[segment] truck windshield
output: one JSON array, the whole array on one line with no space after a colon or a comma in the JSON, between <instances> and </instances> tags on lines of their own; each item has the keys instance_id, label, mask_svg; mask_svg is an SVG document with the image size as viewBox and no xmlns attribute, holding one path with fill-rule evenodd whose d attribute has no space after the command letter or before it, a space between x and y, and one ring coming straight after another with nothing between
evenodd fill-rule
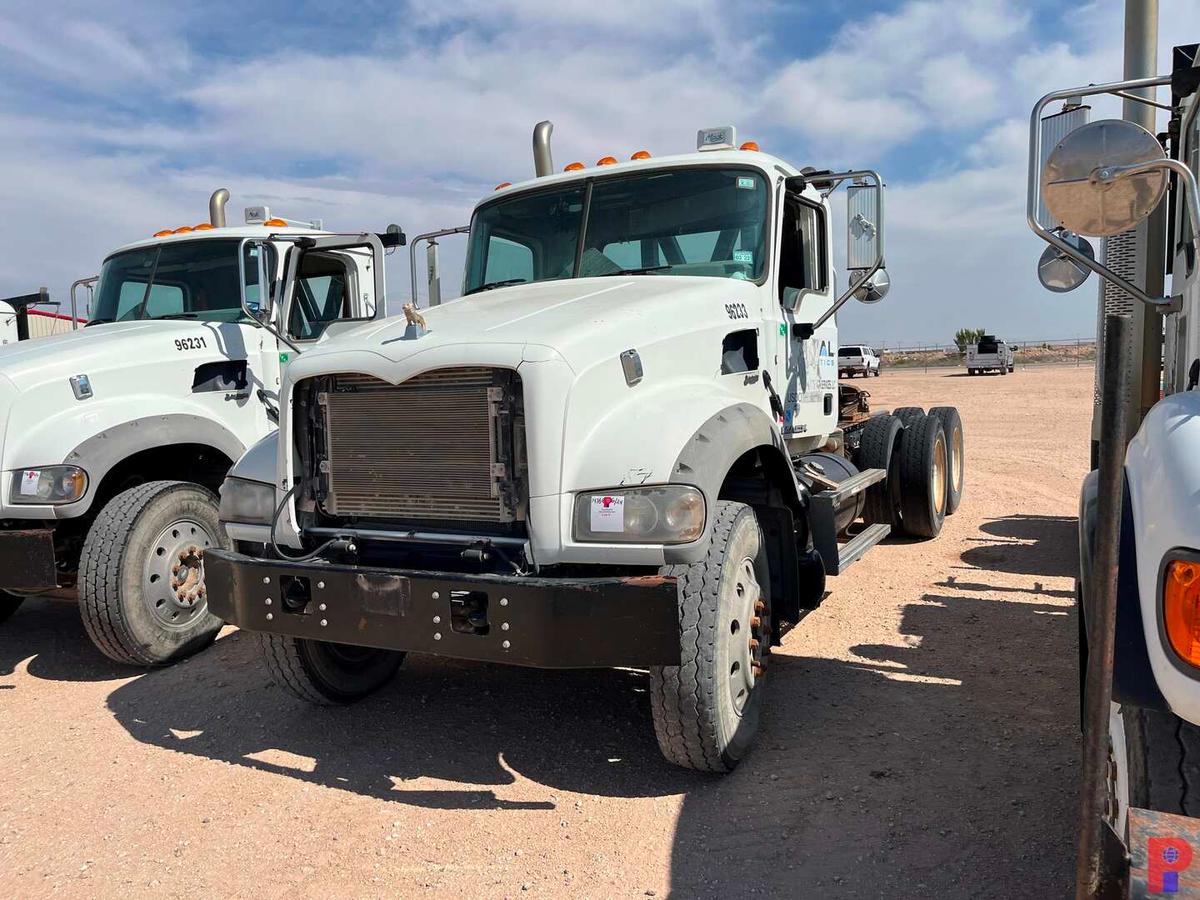
<instances>
[{"instance_id":1,"label":"truck windshield","mask_svg":"<svg viewBox=\"0 0 1200 900\"><path fill-rule=\"evenodd\" d=\"M691 167L592 179L492 202L476 211L471 225L464 290L467 294L505 285L548 280L628 274L704 276L758 281L765 270L768 199L766 180L753 170L739 168Z\"/></svg>"},{"instance_id":2,"label":"truck windshield","mask_svg":"<svg viewBox=\"0 0 1200 900\"><path fill-rule=\"evenodd\" d=\"M101 271L90 323L169 318L179 318L230 322L244 318L240 303L238 252L239 240L207 239L158 244L113 255L106 260ZM245 270L248 283L247 299L254 300L257 292L257 247L248 246Z\"/></svg>"}]
</instances>

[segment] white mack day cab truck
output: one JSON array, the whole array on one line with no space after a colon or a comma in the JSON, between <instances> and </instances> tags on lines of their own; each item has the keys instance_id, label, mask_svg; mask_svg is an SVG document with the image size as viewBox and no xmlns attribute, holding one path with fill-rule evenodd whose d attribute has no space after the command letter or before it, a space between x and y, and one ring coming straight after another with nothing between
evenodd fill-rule
<instances>
[{"instance_id":1,"label":"white mack day cab truck","mask_svg":"<svg viewBox=\"0 0 1200 900\"><path fill-rule=\"evenodd\" d=\"M294 361L283 376L280 429L241 458L222 487L221 519L237 550L211 550L206 559L211 610L230 623L257 632L273 678L301 697L320 704L354 701L388 682L408 651L547 668L618 666L649 668L654 725L663 754L683 767L726 772L748 752L758 725L768 654L782 627L821 603L827 574L838 574L893 528L931 538L960 499L963 484L962 427L954 409L870 417L852 397L847 427L840 426L835 310L854 295L872 302L884 294L882 185L875 172L802 171L735 139L732 127L701 131L698 152L659 159L642 150L623 164L612 157L553 174L547 122L534 136L535 180L501 187L476 206L470 223L463 297L401 320L369 324L340 335ZM830 193L844 183L849 187L852 277L840 292L831 262Z\"/></svg>"},{"instance_id":2,"label":"white mack day cab truck","mask_svg":"<svg viewBox=\"0 0 1200 900\"><path fill-rule=\"evenodd\" d=\"M246 226L225 225L226 190L221 188L210 199L210 222L164 231L107 256L98 278L79 281L94 286L89 325L74 332L0 347L0 619L9 617L29 594L78 599L88 633L100 649L114 660L137 665L159 665L200 649L214 638L222 622L208 610L203 554L226 543L218 522L217 489L231 464L277 425L280 372L288 357L347 324L382 317L382 252L348 250L305 254L303 267L290 272L289 293L282 303L260 304L260 284L282 284L290 249L323 233L315 227L272 218L264 207L248 208ZM274 316L263 323L243 310L268 304ZM398 231L383 238L397 243Z\"/></svg>"},{"instance_id":3,"label":"white mack day cab truck","mask_svg":"<svg viewBox=\"0 0 1200 900\"><path fill-rule=\"evenodd\" d=\"M1100 302L1103 354L1093 470L1083 484L1079 519L1080 563L1079 585L1081 670L1086 670L1084 791L1095 791L1095 808L1081 814L1081 863L1089 867L1079 882L1115 884L1135 897L1155 893L1147 868L1174 872L1193 892L1198 882L1192 852L1200 846L1200 746L1200 326L1200 284L1196 281L1200 214L1195 175L1200 165L1200 75L1196 43L1174 48L1171 74L1055 91L1041 98L1031 116L1029 226L1049 244L1039 268L1044 285L1058 293L1078 287L1093 270L1102 276ZM1087 122L1089 96L1114 93L1127 101L1125 119ZM1167 130L1158 137L1135 120L1154 128L1155 88L1169 86ZM1104 254L1098 255L1084 237L1104 237ZM1148 860L1153 838L1169 841L1152 852L1169 856ZM1149 72L1156 54L1149 48L1140 56ZM1043 109L1063 103L1044 118Z\"/></svg>"}]
</instances>

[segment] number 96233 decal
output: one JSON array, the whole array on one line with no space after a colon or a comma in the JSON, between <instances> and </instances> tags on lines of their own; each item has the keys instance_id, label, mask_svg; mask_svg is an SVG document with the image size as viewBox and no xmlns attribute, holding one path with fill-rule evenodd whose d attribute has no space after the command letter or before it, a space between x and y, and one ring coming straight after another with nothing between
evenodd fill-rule
<instances>
[{"instance_id":1,"label":"number 96233 decal","mask_svg":"<svg viewBox=\"0 0 1200 900\"><path fill-rule=\"evenodd\" d=\"M174 339L175 348L180 351L191 350L206 349L207 345L204 336L193 337Z\"/></svg>"},{"instance_id":2,"label":"number 96233 decal","mask_svg":"<svg viewBox=\"0 0 1200 900\"><path fill-rule=\"evenodd\" d=\"M725 304L725 311L730 319L748 319L749 315L744 303L732 302Z\"/></svg>"}]
</instances>

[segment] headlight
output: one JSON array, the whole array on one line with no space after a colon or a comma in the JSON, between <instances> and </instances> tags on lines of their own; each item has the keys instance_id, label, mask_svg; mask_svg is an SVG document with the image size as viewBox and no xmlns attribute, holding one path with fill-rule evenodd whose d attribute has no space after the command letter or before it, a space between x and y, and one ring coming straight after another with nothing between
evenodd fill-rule
<instances>
[{"instance_id":1,"label":"headlight","mask_svg":"<svg viewBox=\"0 0 1200 900\"><path fill-rule=\"evenodd\" d=\"M675 544L694 541L703 534L705 522L705 503L703 495L697 488L686 485L665 485L653 487L615 488L608 491L580 493L576 498L574 520L574 538L579 541Z\"/></svg>"},{"instance_id":2,"label":"headlight","mask_svg":"<svg viewBox=\"0 0 1200 900\"><path fill-rule=\"evenodd\" d=\"M63 504L75 502L83 496L87 489L88 479L85 471L75 466L51 466L41 468L20 470L11 473L11 483L10 498L12 503L39 504Z\"/></svg>"},{"instance_id":3,"label":"headlight","mask_svg":"<svg viewBox=\"0 0 1200 900\"><path fill-rule=\"evenodd\" d=\"M221 522L270 525L277 505L273 485L234 477L227 477L221 486L219 515Z\"/></svg>"}]
</instances>

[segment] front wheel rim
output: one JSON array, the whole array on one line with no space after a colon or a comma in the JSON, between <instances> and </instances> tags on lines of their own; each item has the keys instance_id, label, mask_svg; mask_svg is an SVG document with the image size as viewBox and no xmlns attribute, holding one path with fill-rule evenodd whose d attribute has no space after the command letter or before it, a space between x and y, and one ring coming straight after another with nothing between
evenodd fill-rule
<instances>
[{"instance_id":1,"label":"front wheel rim","mask_svg":"<svg viewBox=\"0 0 1200 900\"><path fill-rule=\"evenodd\" d=\"M729 683L731 700L736 714L741 716L758 681L762 676L765 645L765 619L766 607L752 557L744 557L735 568L732 588L734 609L727 631L729 654Z\"/></svg>"},{"instance_id":2,"label":"front wheel rim","mask_svg":"<svg viewBox=\"0 0 1200 900\"><path fill-rule=\"evenodd\" d=\"M204 572L204 552L214 545L213 537L203 524L191 518L182 518L171 523L162 529L151 544L142 572L142 596L147 609L161 626L173 630L186 628L203 615L207 608Z\"/></svg>"}]
</instances>

